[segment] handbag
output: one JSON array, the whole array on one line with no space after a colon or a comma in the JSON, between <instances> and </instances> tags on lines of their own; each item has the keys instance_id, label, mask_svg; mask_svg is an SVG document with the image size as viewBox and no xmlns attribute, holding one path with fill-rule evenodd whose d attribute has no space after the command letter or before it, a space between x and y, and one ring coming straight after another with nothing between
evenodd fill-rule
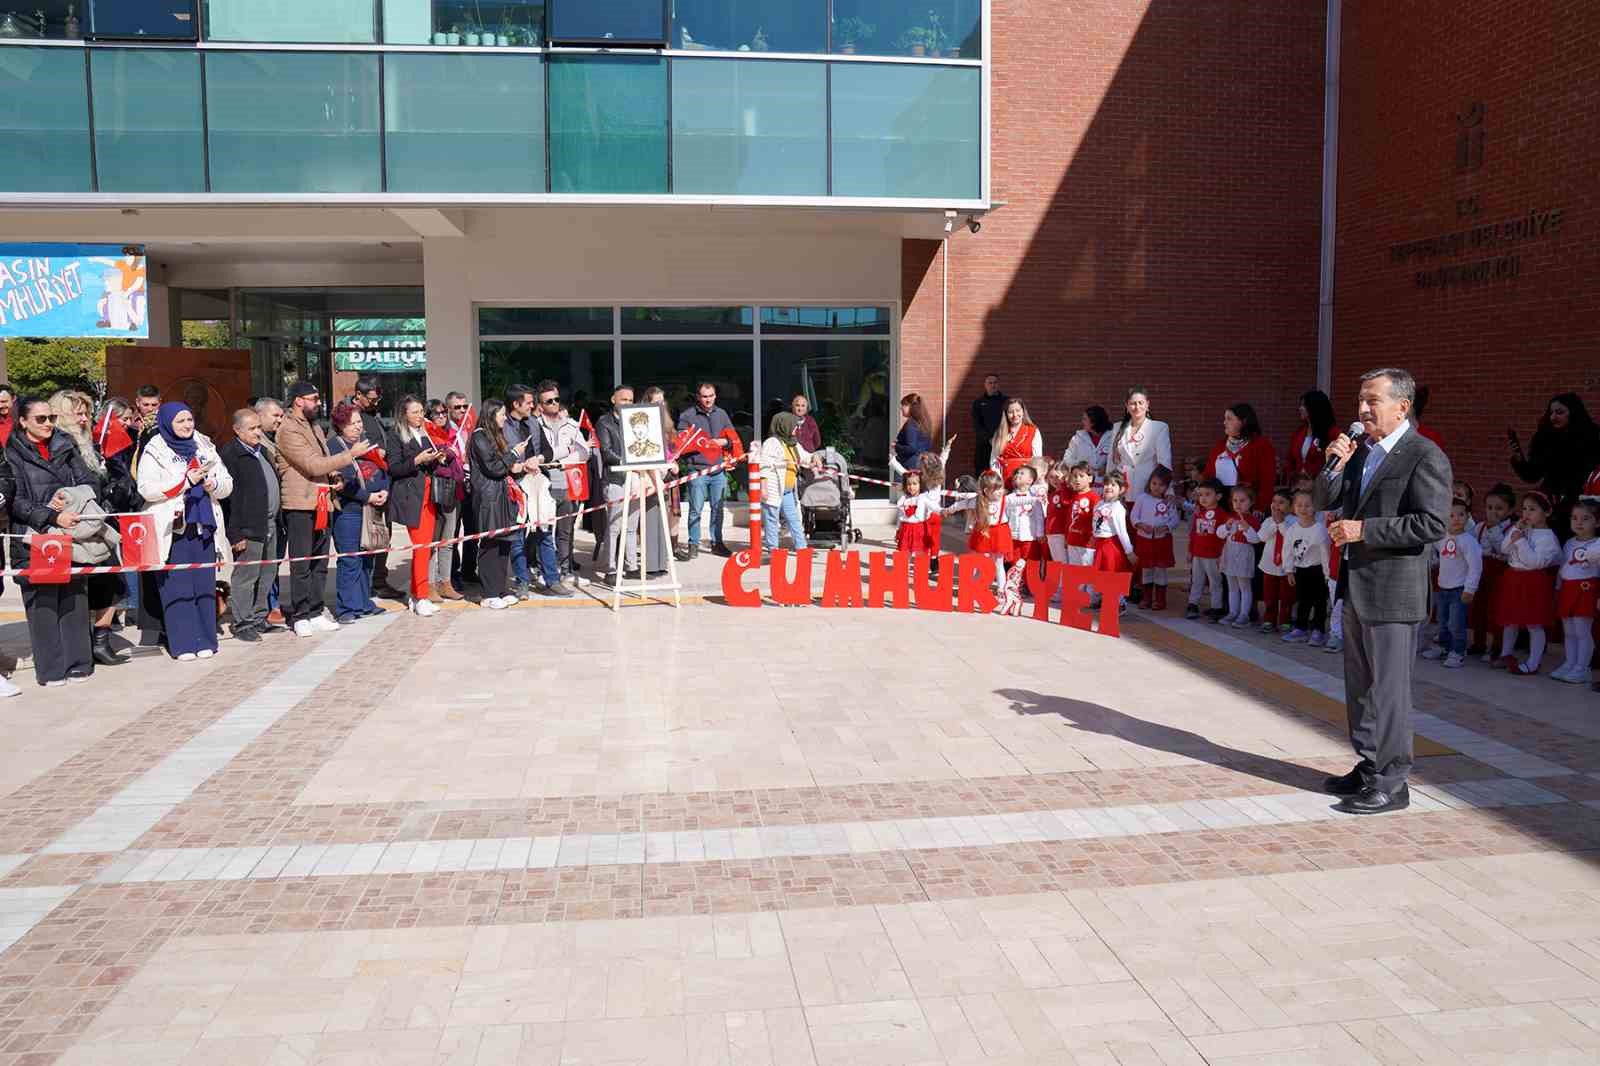
<instances>
[{"instance_id":1,"label":"handbag","mask_svg":"<svg viewBox=\"0 0 1600 1066\"><path fill-rule=\"evenodd\" d=\"M457 506L457 479L441 474L429 474L428 493L436 508L442 513L452 512Z\"/></svg>"},{"instance_id":2,"label":"handbag","mask_svg":"<svg viewBox=\"0 0 1600 1066\"><path fill-rule=\"evenodd\" d=\"M364 550L387 549L391 542L391 533L386 514L382 509L367 504L363 506L360 546Z\"/></svg>"}]
</instances>

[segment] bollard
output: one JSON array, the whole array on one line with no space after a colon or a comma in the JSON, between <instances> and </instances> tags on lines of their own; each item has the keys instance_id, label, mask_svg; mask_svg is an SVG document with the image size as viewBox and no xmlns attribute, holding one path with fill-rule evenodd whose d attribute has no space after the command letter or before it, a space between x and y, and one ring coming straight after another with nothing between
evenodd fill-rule
<instances>
[{"instance_id":1,"label":"bollard","mask_svg":"<svg viewBox=\"0 0 1600 1066\"><path fill-rule=\"evenodd\" d=\"M749 519L749 549L753 560L760 560L762 550L762 527L761 478L754 443L748 458L748 491L750 512Z\"/></svg>"}]
</instances>

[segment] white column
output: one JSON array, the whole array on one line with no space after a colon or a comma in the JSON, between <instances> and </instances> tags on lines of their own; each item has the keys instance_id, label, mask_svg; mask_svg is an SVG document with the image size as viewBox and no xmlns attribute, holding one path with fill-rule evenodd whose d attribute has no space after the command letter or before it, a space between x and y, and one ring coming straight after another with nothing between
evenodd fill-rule
<instances>
[{"instance_id":1,"label":"white column","mask_svg":"<svg viewBox=\"0 0 1600 1066\"><path fill-rule=\"evenodd\" d=\"M451 389L465 392L475 405L479 400L478 361L473 344L474 332L468 282L470 272L467 268L469 240L463 237L430 237L423 240L425 304L427 331L427 390L430 397L442 398Z\"/></svg>"}]
</instances>

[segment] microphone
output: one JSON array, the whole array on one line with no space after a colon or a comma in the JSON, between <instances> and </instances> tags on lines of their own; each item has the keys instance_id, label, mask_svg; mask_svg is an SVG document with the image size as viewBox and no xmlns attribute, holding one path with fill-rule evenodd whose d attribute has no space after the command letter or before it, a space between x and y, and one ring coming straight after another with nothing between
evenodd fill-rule
<instances>
[{"instance_id":1,"label":"microphone","mask_svg":"<svg viewBox=\"0 0 1600 1066\"><path fill-rule=\"evenodd\" d=\"M1329 483L1336 482L1342 474L1346 463L1339 463L1336 456L1329 456L1326 461L1324 471L1324 476ZM1359 421L1354 421L1349 426L1345 435L1349 436L1354 444L1358 447L1366 440L1366 430L1364 424Z\"/></svg>"}]
</instances>

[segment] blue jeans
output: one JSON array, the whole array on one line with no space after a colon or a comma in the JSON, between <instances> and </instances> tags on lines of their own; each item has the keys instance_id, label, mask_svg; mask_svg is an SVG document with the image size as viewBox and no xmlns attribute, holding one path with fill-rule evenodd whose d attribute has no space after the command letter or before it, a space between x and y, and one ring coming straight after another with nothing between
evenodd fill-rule
<instances>
[{"instance_id":1,"label":"blue jeans","mask_svg":"<svg viewBox=\"0 0 1600 1066\"><path fill-rule=\"evenodd\" d=\"M788 529L795 549L805 549L807 544L795 491L789 490L783 494L780 504L774 505L762 501L763 523L762 533L764 547L769 551L778 548L780 540L779 517Z\"/></svg>"},{"instance_id":2,"label":"blue jeans","mask_svg":"<svg viewBox=\"0 0 1600 1066\"><path fill-rule=\"evenodd\" d=\"M340 620L359 618L379 610L370 597L371 577L375 564L375 556L348 557L341 555L336 562L336 599L335 616ZM332 533L335 548L339 553L361 551L362 506L347 500L334 517Z\"/></svg>"},{"instance_id":3,"label":"blue jeans","mask_svg":"<svg viewBox=\"0 0 1600 1066\"><path fill-rule=\"evenodd\" d=\"M547 527L528 533L527 548L532 552L544 583L548 587L555 587L560 581L554 533L553 529ZM529 564L524 560L525 571Z\"/></svg>"},{"instance_id":4,"label":"blue jeans","mask_svg":"<svg viewBox=\"0 0 1600 1066\"><path fill-rule=\"evenodd\" d=\"M1437 593L1436 607L1440 624L1437 640L1439 647L1451 653L1464 655L1468 644L1467 605L1462 601L1463 588L1440 588Z\"/></svg>"},{"instance_id":5,"label":"blue jeans","mask_svg":"<svg viewBox=\"0 0 1600 1066\"><path fill-rule=\"evenodd\" d=\"M518 532L512 534L507 542L509 546L509 563L513 581L525 586L531 583L531 574L527 559L525 534Z\"/></svg>"},{"instance_id":6,"label":"blue jeans","mask_svg":"<svg viewBox=\"0 0 1600 1066\"><path fill-rule=\"evenodd\" d=\"M687 536L689 545L696 546L700 543L701 510L708 502L711 508L710 523L710 538L714 545L723 542L723 502L726 491L726 473L719 474L701 477L687 483L687 499L688 509Z\"/></svg>"}]
</instances>

